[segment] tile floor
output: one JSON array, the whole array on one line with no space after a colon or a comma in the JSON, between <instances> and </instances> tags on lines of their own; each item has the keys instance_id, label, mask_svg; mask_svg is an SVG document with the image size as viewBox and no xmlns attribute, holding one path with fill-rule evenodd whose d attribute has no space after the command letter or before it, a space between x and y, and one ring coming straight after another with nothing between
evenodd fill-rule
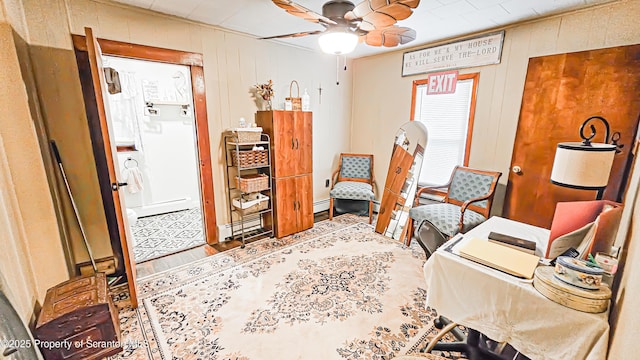
<instances>
[{"instance_id":1,"label":"tile floor","mask_svg":"<svg viewBox=\"0 0 640 360\"><path fill-rule=\"evenodd\" d=\"M202 217L200 208L194 208L185 210L139 218L131 227L132 233L135 240L134 244L134 257L136 263L151 260L169 254L205 244Z\"/></svg>"}]
</instances>

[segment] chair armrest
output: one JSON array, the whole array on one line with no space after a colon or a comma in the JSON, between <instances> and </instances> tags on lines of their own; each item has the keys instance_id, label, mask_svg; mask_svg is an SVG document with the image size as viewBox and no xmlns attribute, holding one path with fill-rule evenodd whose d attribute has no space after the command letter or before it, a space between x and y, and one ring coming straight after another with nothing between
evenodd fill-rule
<instances>
[{"instance_id":1,"label":"chair armrest","mask_svg":"<svg viewBox=\"0 0 640 360\"><path fill-rule=\"evenodd\" d=\"M337 181L337 176L340 170L341 169L336 169L338 170L335 170L331 177L331 185L330 189L333 189Z\"/></svg>"},{"instance_id":2,"label":"chair armrest","mask_svg":"<svg viewBox=\"0 0 640 360\"><path fill-rule=\"evenodd\" d=\"M462 232L464 223L464 214L468 206L475 202L481 201L487 199L493 195L493 193L488 193L481 197L473 198L466 201L461 205L460 210L460 216L458 225L459 227L459 232Z\"/></svg>"},{"instance_id":3,"label":"chair armrest","mask_svg":"<svg viewBox=\"0 0 640 360\"><path fill-rule=\"evenodd\" d=\"M449 183L442 185L427 186L419 188L416 193L414 201L414 206L418 206L419 205L419 201L420 195L424 192L428 192L431 190L448 188L450 185L450 181Z\"/></svg>"},{"instance_id":4,"label":"chair armrest","mask_svg":"<svg viewBox=\"0 0 640 360\"><path fill-rule=\"evenodd\" d=\"M465 213L463 212L466 211L467 207L473 203L484 200L486 200L493 195L492 193L488 193L481 197L473 198L466 201L462 204L461 209L461 213Z\"/></svg>"}]
</instances>

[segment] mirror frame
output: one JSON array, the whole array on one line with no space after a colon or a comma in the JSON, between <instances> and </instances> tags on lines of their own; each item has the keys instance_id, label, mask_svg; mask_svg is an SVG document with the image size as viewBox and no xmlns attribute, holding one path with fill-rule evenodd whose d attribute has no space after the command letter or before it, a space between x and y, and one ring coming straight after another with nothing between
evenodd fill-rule
<instances>
[{"instance_id":1,"label":"mirror frame","mask_svg":"<svg viewBox=\"0 0 640 360\"><path fill-rule=\"evenodd\" d=\"M411 237L407 232L407 224L410 220L409 211L413 205L428 138L427 128L421 122L409 121L401 126L395 136L391 158L378 214L375 231L393 239L409 244Z\"/></svg>"}]
</instances>

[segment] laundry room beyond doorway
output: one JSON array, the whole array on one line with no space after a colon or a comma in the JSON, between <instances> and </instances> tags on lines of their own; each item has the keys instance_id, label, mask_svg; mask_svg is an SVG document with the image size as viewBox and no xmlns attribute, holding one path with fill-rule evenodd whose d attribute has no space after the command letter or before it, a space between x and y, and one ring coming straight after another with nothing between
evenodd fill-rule
<instances>
[{"instance_id":1,"label":"laundry room beyond doorway","mask_svg":"<svg viewBox=\"0 0 640 360\"><path fill-rule=\"evenodd\" d=\"M128 185L124 188L128 222L130 226L135 263L142 262L205 244L198 168L196 135L190 70L188 66L109 56L104 55L103 60L109 93L106 97L110 108L110 130L115 141L117 152L113 161L119 164L122 178Z\"/></svg>"}]
</instances>

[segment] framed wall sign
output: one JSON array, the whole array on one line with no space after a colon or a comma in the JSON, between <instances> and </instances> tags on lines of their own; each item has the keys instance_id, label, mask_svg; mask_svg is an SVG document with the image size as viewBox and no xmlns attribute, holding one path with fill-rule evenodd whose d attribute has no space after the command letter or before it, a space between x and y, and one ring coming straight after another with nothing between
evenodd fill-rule
<instances>
[{"instance_id":1,"label":"framed wall sign","mask_svg":"<svg viewBox=\"0 0 640 360\"><path fill-rule=\"evenodd\" d=\"M462 68L467 68L500 63L504 36L504 30L496 33L486 34L481 36L423 49L403 53L402 76L407 76L437 71L441 71Z\"/></svg>"}]
</instances>

